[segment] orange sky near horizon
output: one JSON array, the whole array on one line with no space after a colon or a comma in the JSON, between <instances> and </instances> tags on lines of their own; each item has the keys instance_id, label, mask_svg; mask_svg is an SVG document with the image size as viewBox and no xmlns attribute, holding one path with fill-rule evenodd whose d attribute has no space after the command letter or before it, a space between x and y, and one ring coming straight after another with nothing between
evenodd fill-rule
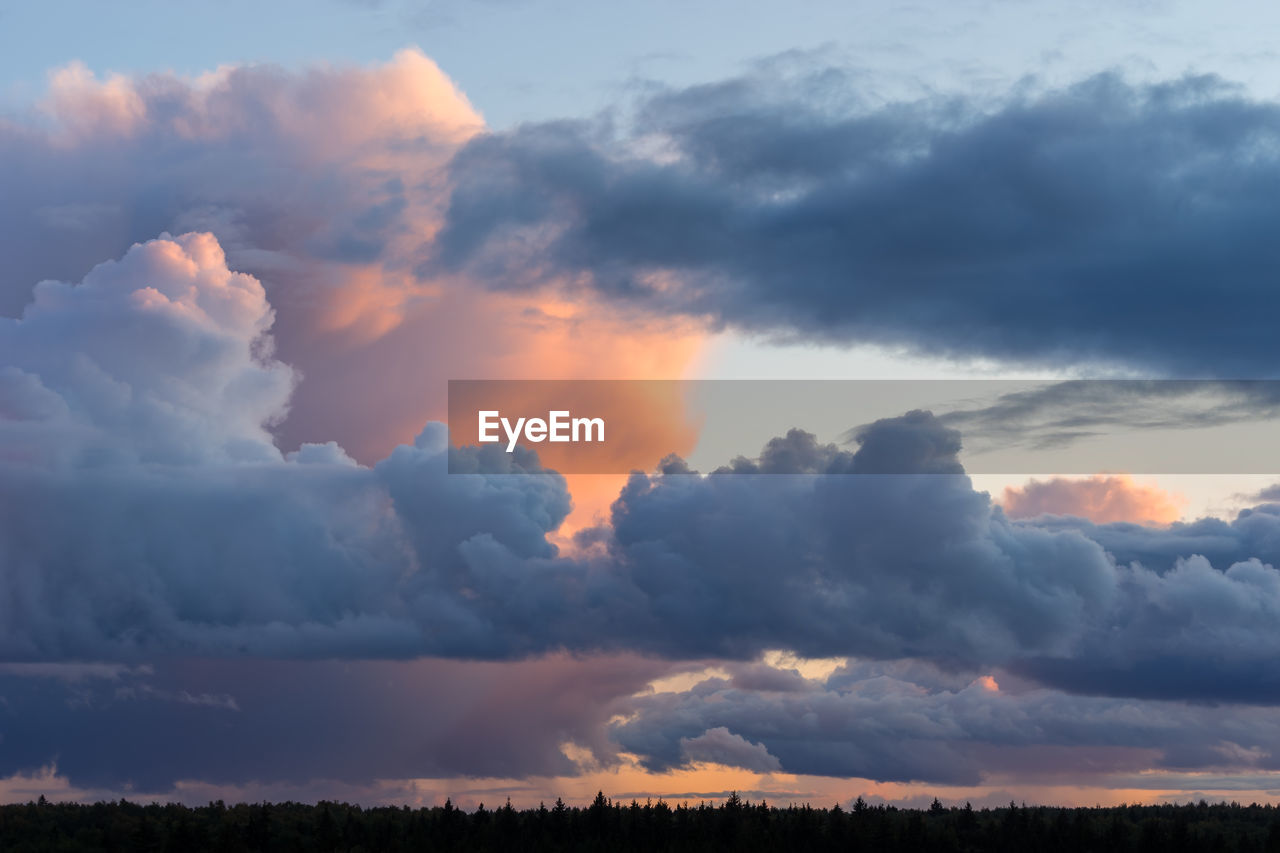
<instances>
[{"instance_id":1,"label":"orange sky near horizon","mask_svg":"<svg viewBox=\"0 0 1280 853\"><path fill-rule=\"evenodd\" d=\"M759 772L704 762L664 772L646 771L630 756L623 756L623 763L611 768L587 770L578 775L519 779L490 777L439 779L377 780L369 785L345 785L332 780L314 780L315 791L308 785L260 783L220 785L191 780L179 781L171 792L111 791L75 787L53 767L0 779L0 803L26 803L43 796L51 800L90 802L126 796L136 802L180 802L196 806L220 799L227 802L296 801L325 799L373 805L442 806L447 799L469 811L482 804L491 810L510 800L515 808L536 808L562 798L569 806L586 807L598 792L622 803L664 800L672 805L722 802L732 791L753 802L763 799L775 806L801 805L849 807L856 798L903 807L926 808L935 796L948 806L1000 807L1009 803L1082 807L1210 801L1280 805L1280 790L1213 787L1217 776L1205 773L1205 787L1192 789L1160 785L1161 775L1154 771L1124 776L1129 780L1150 776L1150 787L1109 786L1104 776L1081 782L1026 782L1011 776L992 776L978 786L962 786Z\"/></svg>"}]
</instances>

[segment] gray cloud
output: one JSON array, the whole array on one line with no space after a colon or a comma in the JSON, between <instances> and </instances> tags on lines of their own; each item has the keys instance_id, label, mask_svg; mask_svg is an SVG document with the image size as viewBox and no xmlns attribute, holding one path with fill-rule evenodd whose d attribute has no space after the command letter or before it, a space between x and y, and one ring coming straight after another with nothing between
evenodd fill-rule
<instances>
[{"instance_id":1,"label":"gray cloud","mask_svg":"<svg viewBox=\"0 0 1280 853\"><path fill-rule=\"evenodd\" d=\"M1201 772L1231 768L1267 773L1280 767L1280 732L1269 709L1256 706L1217 708L1183 703L1073 696L1047 689L995 690L974 677L958 678L928 671L910 660L877 665L872 673L865 662L855 661L823 682L811 681L803 691L748 690L714 676L680 693L640 694L628 702L629 716L611 729L620 747L642 755L653 770L683 765L693 760L717 760L688 750L691 742L726 743L721 763L750 767L754 754L774 755L785 772L870 778L879 781L924 781L942 784L976 785L994 773L1016 774L1024 779L1081 784L1148 769Z\"/></svg>"},{"instance_id":2,"label":"gray cloud","mask_svg":"<svg viewBox=\"0 0 1280 853\"><path fill-rule=\"evenodd\" d=\"M751 77L660 94L643 103L623 133L588 123L548 122L476 139L453 160L455 187L432 263L473 272L503 289L551 281L583 281L624 303L707 317L713 322L788 338L899 345L934 354L986 357L1037 364L1123 365L1168 375L1271 376L1276 354L1266 319L1279 258L1268 228L1275 218L1280 110L1210 76L1139 87L1105 74L1061 91L1014 95L997 104L952 99L870 107L858 104L856 79L833 69L788 83Z\"/></svg>"},{"instance_id":3,"label":"gray cloud","mask_svg":"<svg viewBox=\"0 0 1280 853\"><path fill-rule=\"evenodd\" d=\"M548 593L511 599L497 616L483 612L523 586L501 576L504 558L523 563L556 556L546 538L571 508L563 478L540 470L532 457L489 451L452 451L469 475L448 476L445 428L437 424L372 468L356 465L337 445L308 445L284 459L265 428L286 411L294 374L271 354L271 310L257 279L229 271L216 239L196 234L137 245L119 261L97 267L77 287L46 281L21 319L0 321L0 399L3 403L0 499L7 508L0 530L0 655L10 660L127 659L149 652L302 656L403 656L435 650L496 657L539 650L552 640L531 636L528 620ZM516 465L528 475L496 478ZM486 554L490 562L469 564L468 554ZM563 578L575 578L573 564L565 562ZM478 607L465 603L479 591Z\"/></svg>"},{"instance_id":4,"label":"gray cloud","mask_svg":"<svg viewBox=\"0 0 1280 853\"><path fill-rule=\"evenodd\" d=\"M959 436L922 411L865 428L857 453L837 452L828 464L863 473L857 476L828 476L719 473L703 478L633 476L614 507L612 557L648 596L654 613L670 626L660 642L727 656L750 655L765 648L785 647L816 657L849 653L893 657L913 655L970 660L1004 659L1022 649L1065 649L1092 614L1108 611L1116 592L1114 568L1101 548L1082 536L1056 534L1010 523L993 510L986 495L972 491L968 478L956 472ZM912 473L879 476L884 469Z\"/></svg>"},{"instance_id":5,"label":"gray cloud","mask_svg":"<svg viewBox=\"0 0 1280 853\"><path fill-rule=\"evenodd\" d=\"M1275 502L1280 501L1280 484L1265 487L1252 497L1259 502Z\"/></svg>"},{"instance_id":6,"label":"gray cloud","mask_svg":"<svg viewBox=\"0 0 1280 853\"><path fill-rule=\"evenodd\" d=\"M78 286L42 284L32 309L0 327L0 348L12 355L4 431L11 454L0 471L0 497L9 508L0 529L0 651L8 660L140 660L160 655L515 658L562 649L747 659L775 647L813 656L916 657L954 667L998 665L1080 692L1236 701L1280 701L1274 660L1280 648L1280 574L1274 569L1280 513L1264 505L1228 523L1207 521L1155 530L1061 519L1013 523L972 487L958 461L961 435L925 411L911 412L861 428L856 452L820 444L799 429L768 443L761 456L697 477L677 458L663 464L672 474L633 474L617 498L608 527L586 534L593 544L578 555L562 555L549 540L572 506L563 477L541 469L532 454L450 448L438 423L370 468L356 464L336 445L308 445L284 458L263 428L287 406L290 371L270 354L270 309L255 278L230 273L212 236L190 235L136 246L119 262L97 268ZM151 342L152 356L132 346L140 336Z\"/></svg>"},{"instance_id":7,"label":"gray cloud","mask_svg":"<svg viewBox=\"0 0 1280 853\"><path fill-rule=\"evenodd\" d=\"M695 737L679 739L682 756L689 762L712 762L762 772L781 771L781 765L777 758L769 754L763 745L750 742L722 726L716 726Z\"/></svg>"},{"instance_id":8,"label":"gray cloud","mask_svg":"<svg viewBox=\"0 0 1280 853\"><path fill-rule=\"evenodd\" d=\"M665 627L658 650L696 649L707 655L748 656L765 648L789 648L814 657L850 654L885 658L918 657L956 668L999 664L1030 678L1081 693L1210 701L1275 702L1280 696L1274 657L1280 645L1280 571L1280 512L1272 505L1245 511L1231 522L1208 519L1161 529L1057 517L1011 522L960 474L830 476L755 474L765 462L743 460L709 477L635 475L614 506L611 557L648 596L650 610ZM899 472L914 458L924 471L953 470L959 435L924 412L866 427L856 454L820 446L795 433L770 445L761 459L790 459L798 471L813 472L819 459L830 470L876 471L887 461Z\"/></svg>"},{"instance_id":9,"label":"gray cloud","mask_svg":"<svg viewBox=\"0 0 1280 853\"><path fill-rule=\"evenodd\" d=\"M1057 519L1011 522L970 484L959 463L961 435L927 412L912 412L862 428L856 452L820 444L798 429L710 476L692 476L678 459L664 464L673 474L634 474L617 497L608 527L588 534L593 546L565 556L548 541L572 505L563 477L541 469L532 454L447 448L443 427L435 424L370 468L356 464L336 445L309 445L284 458L263 429L287 406L291 371L271 355L269 306L256 279L229 271L213 237L190 235L138 246L118 262L97 268L78 287L47 283L23 317L0 324L0 346L16 364L5 373L7 458L0 472L0 497L8 508L0 530L0 651L8 660L145 660L158 655L515 658L562 649L748 659L774 647L813 656L916 657L951 667L1000 665L1040 681L1087 693L1243 702L1280 700L1280 573L1276 569L1280 511L1264 505L1228 523L1209 520L1158 530Z\"/></svg>"},{"instance_id":10,"label":"gray cloud","mask_svg":"<svg viewBox=\"0 0 1280 853\"><path fill-rule=\"evenodd\" d=\"M434 170L474 126L450 87L449 109L386 141L401 112L348 123L371 136L333 140L306 122L262 127L257 118L313 115L323 130L372 88L446 81L412 55L378 77L238 69L203 93L165 76L95 89L73 74L56 87L57 133L0 126L5 306L0 335L0 690L0 774L51 763L84 784L162 786L193 776L212 781L574 772L557 744L571 738L605 758L625 747L655 768L708 759L761 769L966 782L1062 748L1098 751L1119 767L1275 769L1274 705L1280 697L1280 510L1273 506L1159 530L1062 518L1011 522L963 474L958 426L919 411L862 427L850 452L797 430L703 478L675 458L631 478L581 554L562 555L550 541L572 505L565 481L530 455L448 447L440 424L365 466L336 441L281 454L270 430L299 403L290 353L304 352L338 376L308 311L361 263L416 281L413 269L459 268L519 285L583 271L616 299L771 332L905 343L922 349L1023 360L1102 359L1172 372L1269 373L1268 319L1275 111L1203 79L1138 90L1108 78L982 112L963 102L871 108L788 98L760 101L758 80L666 94L640 112L645 139L612 139L584 125L534 126L477 141L454 161L458 189L440 241L423 247L415 229L441 198ZM630 696L670 665L636 657L752 660L766 649L864 657L820 685L754 662L685 693ZM423 161L416 168L345 169L354 150ZM969 681L991 668L1025 689L997 695ZM183 226L216 230L139 245L130 242ZM641 142L670 156L654 161L631 154ZM565 663L558 650L601 656Z\"/></svg>"},{"instance_id":11,"label":"gray cloud","mask_svg":"<svg viewBox=\"0 0 1280 853\"><path fill-rule=\"evenodd\" d=\"M964 432L969 440L996 447L1014 444L1038 448L1050 448L1123 429L1148 430L1196 429L1234 423L1275 419L1280 398L1280 389L1274 381L1262 380L1135 380L1113 379L1052 382L1002 393L990 404L976 408L947 411L938 415L941 421ZM1231 464L1215 457L1215 447L1205 447L1204 457L1180 463L1192 471L1212 473L1216 464L1227 468Z\"/></svg>"},{"instance_id":12,"label":"gray cloud","mask_svg":"<svg viewBox=\"0 0 1280 853\"><path fill-rule=\"evenodd\" d=\"M426 659L414 661L359 661L181 660L119 672L108 678L85 679L74 667L68 676L0 670L0 777L52 765L75 786L161 792L184 780L223 785L247 782L305 784L318 780L340 780L346 784L369 784L375 780L472 776L515 777L576 774L578 768L560 749L567 740L592 750L603 763L611 761L616 750L604 728L624 700L671 665L626 655L585 659L555 656L516 663L483 663Z\"/></svg>"}]
</instances>

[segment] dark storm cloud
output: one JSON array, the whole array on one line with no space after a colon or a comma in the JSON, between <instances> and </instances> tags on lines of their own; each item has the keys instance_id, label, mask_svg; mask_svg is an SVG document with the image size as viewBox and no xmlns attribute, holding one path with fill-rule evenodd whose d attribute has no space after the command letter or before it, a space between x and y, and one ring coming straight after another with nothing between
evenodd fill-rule
<instances>
[{"instance_id":1,"label":"dark storm cloud","mask_svg":"<svg viewBox=\"0 0 1280 853\"><path fill-rule=\"evenodd\" d=\"M711 318L715 322L786 337L904 345L924 352L1045 364L1121 364L1172 375L1274 376L1278 355L1269 323L1280 257L1272 226L1280 214L1280 109L1207 76L1141 87L1104 74L1062 91L1015 95L995 105L957 99L866 107L831 93L857 86L835 71L786 85L752 78L670 92L642 104L627 134L584 123L547 123L478 138L456 157L452 170L455 187L433 263L470 270L504 289L550 280L583 281L623 301Z\"/></svg>"},{"instance_id":2,"label":"dark storm cloud","mask_svg":"<svg viewBox=\"0 0 1280 853\"><path fill-rule=\"evenodd\" d=\"M946 672L915 661L852 661L821 681L761 663L727 664L731 678L711 677L683 691L653 693L644 684L672 670L671 664L625 655L585 658L558 656L516 663L332 661L184 660L143 667L48 665L0 668L1 775L53 766L75 787L161 793L182 782L305 786L329 779L357 786L381 779L571 775L580 770L560 749L566 741L591 750L594 760L607 767L626 751L655 771L707 761L751 770L976 785L992 773L1018 772L1080 783L1115 773L1150 769L1271 771L1280 766L1280 731L1271 708L1076 696L1040 688L1000 689L975 673Z\"/></svg>"},{"instance_id":3,"label":"dark storm cloud","mask_svg":"<svg viewBox=\"0 0 1280 853\"><path fill-rule=\"evenodd\" d=\"M627 655L579 659L558 656L517 663L480 663L442 660L337 662L333 661L195 660L161 662L155 666L84 672L84 665L45 665L44 669L0 667L0 777L53 764L74 786L161 792L186 779L218 784L289 782L298 784L326 778L356 784L382 779L465 776L514 777L573 774L577 768L560 749L566 740L589 748L607 762L613 753L603 727L622 702L671 665Z\"/></svg>"}]
</instances>

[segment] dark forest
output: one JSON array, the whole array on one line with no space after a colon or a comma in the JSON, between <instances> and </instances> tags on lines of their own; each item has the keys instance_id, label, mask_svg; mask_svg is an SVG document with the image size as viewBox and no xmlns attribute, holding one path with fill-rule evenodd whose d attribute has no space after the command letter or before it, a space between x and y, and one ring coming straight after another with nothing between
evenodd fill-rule
<instances>
[{"instance_id":1,"label":"dark forest","mask_svg":"<svg viewBox=\"0 0 1280 853\"><path fill-rule=\"evenodd\" d=\"M345 851L733 851L1086 851L1280 851L1280 808L1239 803L1067 808L1013 804L999 808L945 807L936 800L929 809L905 809L856 801L851 808L753 803L733 795L723 802L692 805L610 800L601 793L587 808L568 807L562 802L519 811L510 805L466 811L453 806L364 808L336 802L227 805L221 801L198 807L135 803L55 804L44 801L0 807L0 850L12 853L43 851Z\"/></svg>"}]
</instances>

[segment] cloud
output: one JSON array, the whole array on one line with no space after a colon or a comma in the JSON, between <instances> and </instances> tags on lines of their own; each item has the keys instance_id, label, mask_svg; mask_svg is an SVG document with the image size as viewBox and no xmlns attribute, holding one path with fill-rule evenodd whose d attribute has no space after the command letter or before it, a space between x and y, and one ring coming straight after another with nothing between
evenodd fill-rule
<instances>
[{"instance_id":1,"label":"cloud","mask_svg":"<svg viewBox=\"0 0 1280 853\"><path fill-rule=\"evenodd\" d=\"M1203 705L1078 696L1041 688L993 692L980 679L964 684L954 677L907 660L877 664L856 661L824 683L814 682L804 691L754 691L713 676L684 691L637 695L627 703L628 715L611 726L620 747L638 754L655 771L717 753L744 766L757 755L774 759L756 770L862 778L885 782L922 781L947 785L977 785L997 774L1021 783L1072 780L1076 785L1146 771L1275 771L1280 750L1280 732L1269 709L1257 706L1211 707Z\"/></svg>"},{"instance_id":2,"label":"cloud","mask_svg":"<svg viewBox=\"0 0 1280 853\"><path fill-rule=\"evenodd\" d=\"M231 270L213 236L192 234L140 244L75 285L45 282L22 317L0 324L5 359L3 503L0 649L9 661L138 660L177 654L322 658L441 656L508 659L560 650L749 659L771 648L810 656L914 657L958 667L1001 666L1048 684L1087 693L1235 701L1277 701L1278 511L1263 505L1228 523L1208 520L1156 530L1059 518L1014 522L972 487L959 462L960 434L923 411L864 426L855 452L822 445L798 429L710 476L692 476L678 459L663 464L670 474L634 474L617 497L607 527L587 533L593 544L581 553L562 554L550 540L572 508L566 482L526 453L448 448L439 424L369 468L355 463L338 444L309 445L284 457L266 429L287 409L294 373L272 353L270 306L257 279Z\"/></svg>"},{"instance_id":3,"label":"cloud","mask_svg":"<svg viewBox=\"0 0 1280 853\"><path fill-rule=\"evenodd\" d=\"M1099 523L1124 522L1160 525L1179 520L1186 498L1170 494L1154 486L1144 486L1123 475L1097 475L1088 478L1078 479L1057 477L1042 481L1033 479L1021 487L1006 487L1000 502L1006 514L1013 518L1025 518L1045 514L1071 515L1086 518Z\"/></svg>"},{"instance_id":4,"label":"cloud","mask_svg":"<svg viewBox=\"0 0 1280 853\"><path fill-rule=\"evenodd\" d=\"M1253 498L1260 502L1273 502L1280 501L1280 485L1272 485L1260 490Z\"/></svg>"},{"instance_id":5,"label":"cloud","mask_svg":"<svg viewBox=\"0 0 1280 853\"><path fill-rule=\"evenodd\" d=\"M582 553L562 554L551 541L572 507L565 480L529 454L449 447L437 423L369 468L355 463L338 444L310 445L283 457L265 429L286 408L293 373L272 355L269 306L256 279L230 271L212 236L186 235L135 246L120 261L95 268L78 287L46 282L23 318L0 325L0 344L12 354L4 429L15 437L0 482L3 503L0 653L12 661L140 660L175 655L317 658L521 658L560 650L748 660L772 648L812 657L920 658L954 667L1003 666L1035 680L1082 692L1237 701L1277 701L1278 513L1262 506L1229 524L1204 521L1160 531L1058 518L1015 523L973 489L958 460L960 433L920 410L863 427L854 452L822 445L800 430L769 442L761 453L703 477L670 458L663 474L633 473Z\"/></svg>"},{"instance_id":6,"label":"cloud","mask_svg":"<svg viewBox=\"0 0 1280 853\"><path fill-rule=\"evenodd\" d=\"M642 138L615 140L589 125L545 125L486 135L477 112L429 59L410 51L375 69L228 68L203 77L97 77L75 65L53 78L44 120L0 123L0 301L0 670L0 776L56 766L78 785L160 790L196 777L209 783L576 773L566 741L607 767L625 750L653 769L707 762L757 770L964 783L1039 766L1274 771L1280 679L1280 508L1156 528L1112 522L1152 498L1130 484L1039 489L1036 507L1090 509L1089 516L1016 518L973 489L958 460L964 423L917 411L860 428L855 450L822 444L799 428L703 477L674 456L613 490L610 513L569 552L554 544L580 492L529 454L448 447L442 425L441 379L455 374L677 375L697 350L703 319L779 334L871 339L1016 360L1101 359L1162 370L1246 374L1270 353L1264 273L1275 263L1265 236L1274 110L1202 79L1138 89L1109 78L980 110L965 102L875 108L764 93L757 79L660 95L636 114ZM856 656L823 681L758 659L777 648L813 657ZM686 690L644 690L676 667L663 660L716 661L722 674ZM1186 334L1230 311L1238 337Z\"/></svg>"},{"instance_id":7,"label":"cloud","mask_svg":"<svg viewBox=\"0 0 1280 853\"><path fill-rule=\"evenodd\" d=\"M375 780L483 776L512 778L573 775L578 769L561 748L567 742L589 750L605 765L615 762L616 750L604 727L626 699L671 665L630 655L589 658L555 655L531 661L489 663L441 660L371 661L168 660L146 670L124 670L108 678L86 678L7 670L0 672L0 732L6 747L0 755L0 778L56 764L60 774L79 787L164 792L191 781L211 785L254 782L302 785L326 779L367 786Z\"/></svg>"},{"instance_id":8,"label":"cloud","mask_svg":"<svg viewBox=\"0 0 1280 853\"><path fill-rule=\"evenodd\" d=\"M995 777L1022 783L1106 784L1140 773L1275 773L1280 736L1271 707L1076 696L1030 685L1011 674L996 673L1014 688L993 692L978 678L912 661L852 661L826 678L774 690L789 674L760 662L744 665L758 672L758 685L713 675L679 691L650 692L644 684L679 667L635 655L553 656L522 662L182 660L86 678L20 670L0 672L0 730L9 746L0 760L0 775L33 772L56 763L59 775L78 788L166 793L248 784L297 790L327 779L358 787L464 776L504 779L572 777L584 769L565 753L590 755L591 767L625 769L636 759L651 774L708 763L766 774L793 774L978 786Z\"/></svg>"},{"instance_id":9,"label":"cloud","mask_svg":"<svg viewBox=\"0 0 1280 853\"><path fill-rule=\"evenodd\" d=\"M1154 85L1133 85L1109 73L1058 91L1021 90L997 102L955 98L871 106L859 97L859 80L837 68L795 77L750 77L658 93L639 104L627 123L547 122L474 138L451 163L453 191L432 263L443 269L469 271L500 291L560 281L588 287L614 300L788 339L886 344L931 354L1044 365L1120 366L1164 375L1262 377L1275 354L1265 322L1278 258L1266 230L1273 218L1280 110L1214 77L1188 77Z\"/></svg>"},{"instance_id":10,"label":"cloud","mask_svg":"<svg viewBox=\"0 0 1280 853\"><path fill-rule=\"evenodd\" d=\"M169 73L101 77L74 63L52 74L47 95L33 113L0 122L0 256L0 315L18 316L32 297L32 285L44 279L79 281L97 264L161 233L209 232L217 238L234 270L255 277L270 296L278 355L296 369L299 382L283 421L272 428L284 448L336 440L352 457L371 464L416 435L425 421L445 417L445 381L457 377L635 377L680 375L701 344L702 332L692 323L611 308L592 298L570 299L532 292L495 297L464 276L420 274L451 189L445 166L456 150L484 129L483 118L437 64L415 49L373 67L321 66L294 72L268 65L229 66L190 79Z\"/></svg>"},{"instance_id":11,"label":"cloud","mask_svg":"<svg viewBox=\"0 0 1280 853\"><path fill-rule=\"evenodd\" d=\"M263 288L255 278L228 270L222 249L210 234L191 234L134 245L120 261L98 264L78 286L47 280L36 286L33 301L18 320L0 319L0 395L6 415L0 427L10 459L26 457L59 467L93 467L124 459L139 463L181 464L280 460L267 427L283 418L294 383L293 369L273 358L267 332L274 318Z\"/></svg>"},{"instance_id":12,"label":"cloud","mask_svg":"<svg viewBox=\"0 0 1280 853\"><path fill-rule=\"evenodd\" d=\"M686 761L715 763L762 772L781 771L781 765L777 758L769 754L763 745L749 742L721 725L692 738L681 738L680 743L681 752Z\"/></svg>"},{"instance_id":13,"label":"cloud","mask_svg":"<svg viewBox=\"0 0 1280 853\"><path fill-rule=\"evenodd\" d=\"M404 655L459 647L471 654L507 655L531 641L515 623L491 625L464 603L480 575L470 571L462 545L521 561L555 556L545 536L561 524L571 504L562 478L551 474L487 479L518 464L540 473L534 459L497 452L452 451L457 458L471 454L473 475L446 476L448 449L439 424L371 469L357 465L336 445L308 445L284 459L266 428L285 412L295 374L272 356L271 309L257 279L228 269L218 242L205 233L135 245L120 261L99 265L77 286L44 281L21 319L0 321L5 462L0 471L0 501L7 507L0 535L2 565L0 649L6 659L129 659L141 651L302 655Z\"/></svg>"},{"instance_id":14,"label":"cloud","mask_svg":"<svg viewBox=\"0 0 1280 853\"><path fill-rule=\"evenodd\" d=\"M914 657L952 667L1004 666L1041 683L1089 694L1238 702L1277 702L1275 614L1280 606L1280 511L1267 505L1243 512L1232 523L1209 519L1157 528L1052 517L1012 521L961 474L909 473L912 459L926 472L952 469L959 436L924 412L877 422L862 432L862 445L854 454L833 449L791 455L798 471L812 472L815 455L832 471L877 471L890 462L897 475L754 474L762 462L749 460L707 477L634 475L614 507L610 556L648 597L649 611L662 623L658 652L746 658L768 648L786 648L807 656ZM817 448L791 435L790 445Z\"/></svg>"},{"instance_id":15,"label":"cloud","mask_svg":"<svg viewBox=\"0 0 1280 853\"><path fill-rule=\"evenodd\" d=\"M1271 767L1275 739L1265 707L1279 701L1280 510L1264 504L1228 522L1206 520L1159 529L1057 516L1014 521L973 488L958 460L961 434L923 410L863 426L851 452L795 430L706 477L672 457L661 472L633 474L583 553L562 554L550 540L572 505L566 482L525 452L449 447L440 423L370 467L355 462L337 442L280 453L266 428L286 410L295 375L271 347L272 308L258 279L232 270L212 235L189 234L142 243L73 284L42 282L23 317L3 321L5 447L20 449L0 465L0 655L14 664L0 672L7 754L0 776L51 766L81 786L162 789L192 776L215 784L246 779L383 778L462 774L512 776L577 772L559 745L572 741L605 766L630 752L651 770L704 761L750 769L962 784L1036 765L1047 749L1087 747L1109 767ZM724 675L683 691L645 692L642 686L671 670L662 660L725 658ZM860 658L822 681L756 660L768 649ZM135 757L101 761L103 739L135 749ZM298 702L325 708L305 725L296 722ZM519 708L527 722L475 708ZM209 748L174 751L173 744L195 740Z\"/></svg>"},{"instance_id":16,"label":"cloud","mask_svg":"<svg viewBox=\"0 0 1280 853\"><path fill-rule=\"evenodd\" d=\"M1026 648L1063 649L1092 614L1108 609L1116 592L1114 569L1103 550L1083 536L1063 536L1012 524L993 511L987 496L974 491L958 464L959 436L922 411L864 428L858 452L824 451L828 474L811 475L810 454L788 454L798 462L799 475L719 472L706 477L634 475L613 508L611 553L668 626L660 643L731 657L749 656L769 648L786 648L812 658L854 654L895 657L917 655L972 660L1000 659ZM793 433L792 444L807 444Z\"/></svg>"},{"instance_id":17,"label":"cloud","mask_svg":"<svg viewBox=\"0 0 1280 853\"><path fill-rule=\"evenodd\" d=\"M1135 430L1188 430L1249 421L1270 421L1276 415L1280 389L1273 380L1145 380L1101 379L1028 384L1016 381L994 385L1009 388L987 405L969 409L960 408L940 414L941 421L964 432L969 442L990 448L1022 445L1038 450L1065 446L1082 439ZM1161 460L1162 465L1188 473L1210 473L1233 470L1242 463L1229 458L1228 450L1203 442L1195 457Z\"/></svg>"}]
</instances>

